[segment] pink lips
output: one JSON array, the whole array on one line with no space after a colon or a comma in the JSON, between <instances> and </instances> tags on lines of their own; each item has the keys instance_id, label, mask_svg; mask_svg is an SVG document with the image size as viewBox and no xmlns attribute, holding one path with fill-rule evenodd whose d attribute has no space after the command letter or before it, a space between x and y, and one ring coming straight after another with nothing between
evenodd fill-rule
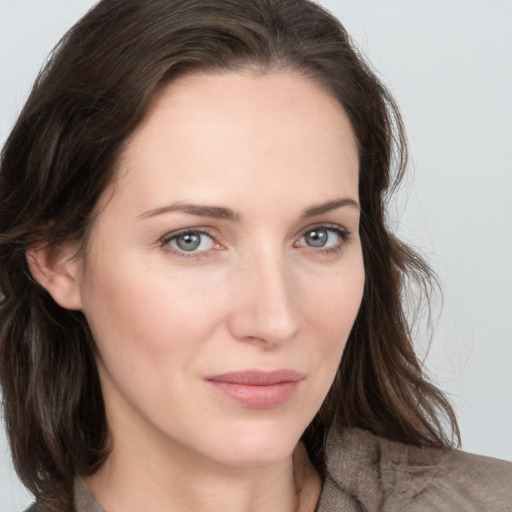
<instances>
[{"instance_id":1,"label":"pink lips","mask_svg":"<svg viewBox=\"0 0 512 512\"><path fill-rule=\"evenodd\" d=\"M207 382L223 395L244 407L256 409L267 409L280 406L292 398L296 393L304 375L293 370L278 370L269 372L257 370L249 370L245 371L231 372L207 378Z\"/></svg>"}]
</instances>

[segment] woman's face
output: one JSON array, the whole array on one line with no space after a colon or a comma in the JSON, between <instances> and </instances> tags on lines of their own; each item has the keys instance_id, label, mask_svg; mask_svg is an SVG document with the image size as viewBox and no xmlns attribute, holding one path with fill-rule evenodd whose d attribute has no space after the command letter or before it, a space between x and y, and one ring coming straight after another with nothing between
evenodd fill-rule
<instances>
[{"instance_id":1,"label":"woman's face","mask_svg":"<svg viewBox=\"0 0 512 512\"><path fill-rule=\"evenodd\" d=\"M355 139L345 112L334 99L309 80L291 73L233 73L184 76L161 91L149 114L130 139L120 160L116 182L106 191L95 222L79 287L81 306L97 343L99 368L115 447L134 442L237 466L265 464L287 458L327 396L362 298L364 274L358 227L358 157Z\"/></svg>"}]
</instances>

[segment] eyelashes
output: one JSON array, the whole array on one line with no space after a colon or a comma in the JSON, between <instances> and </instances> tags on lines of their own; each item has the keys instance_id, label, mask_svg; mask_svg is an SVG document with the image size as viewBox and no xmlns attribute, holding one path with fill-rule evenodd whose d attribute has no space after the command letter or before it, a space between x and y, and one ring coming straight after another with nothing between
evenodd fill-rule
<instances>
[{"instance_id":1,"label":"eyelashes","mask_svg":"<svg viewBox=\"0 0 512 512\"><path fill-rule=\"evenodd\" d=\"M320 225L308 229L298 241L294 243L294 247L298 247L302 245L315 249L323 253L327 253L338 252L342 249L344 245L349 239L350 233L345 229L338 225Z\"/></svg>"},{"instance_id":2,"label":"eyelashes","mask_svg":"<svg viewBox=\"0 0 512 512\"><path fill-rule=\"evenodd\" d=\"M216 241L216 232L208 228L187 228L169 233L160 239L160 245L169 251L180 257L187 258L201 258L210 256L213 251L224 250L224 247ZM323 224L311 227L304 231L301 237L293 243L293 247L297 248L304 247L312 250L314 254L322 254L326 255L340 253L351 236L348 230L339 225L331 224Z\"/></svg>"},{"instance_id":3,"label":"eyelashes","mask_svg":"<svg viewBox=\"0 0 512 512\"><path fill-rule=\"evenodd\" d=\"M196 257L194 258L207 256L211 250L221 250L222 246L215 242L214 233L210 230L206 228L188 228L169 233L160 240L161 246L181 257L189 258Z\"/></svg>"},{"instance_id":4,"label":"eyelashes","mask_svg":"<svg viewBox=\"0 0 512 512\"><path fill-rule=\"evenodd\" d=\"M201 229L189 230L191 229L186 229L167 235L162 241L171 247L175 250L187 253L198 252L202 253L215 247L215 242L211 234L207 230Z\"/></svg>"}]
</instances>

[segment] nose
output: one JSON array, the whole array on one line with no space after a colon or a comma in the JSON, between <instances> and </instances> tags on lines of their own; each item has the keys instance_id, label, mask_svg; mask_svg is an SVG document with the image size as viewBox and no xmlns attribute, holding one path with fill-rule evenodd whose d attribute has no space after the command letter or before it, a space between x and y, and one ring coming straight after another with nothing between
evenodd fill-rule
<instances>
[{"instance_id":1,"label":"nose","mask_svg":"<svg viewBox=\"0 0 512 512\"><path fill-rule=\"evenodd\" d=\"M283 344L294 339L298 333L300 321L299 298L297 291L297 283L282 256L268 254L252 257L231 274L232 301L228 323L231 334L237 340L260 344L268 348Z\"/></svg>"}]
</instances>

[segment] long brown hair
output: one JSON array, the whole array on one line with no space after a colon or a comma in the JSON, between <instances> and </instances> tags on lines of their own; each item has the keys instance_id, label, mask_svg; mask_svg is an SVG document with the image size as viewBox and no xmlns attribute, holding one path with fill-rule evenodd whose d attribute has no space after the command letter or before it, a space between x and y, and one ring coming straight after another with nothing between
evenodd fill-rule
<instances>
[{"instance_id":1,"label":"long brown hair","mask_svg":"<svg viewBox=\"0 0 512 512\"><path fill-rule=\"evenodd\" d=\"M361 236L366 279L362 305L350 335L336 379L321 409L302 437L319 472L325 465L324 441L327 431L335 420L340 428L360 427L387 438L419 446L447 447L460 438L455 415L443 394L428 382L414 352L401 298L405 279L414 279L428 288L433 274L419 256L389 233L385 220L386 195L399 183L406 165L406 142L401 119L393 99L352 44L342 25L321 7L307 0L103 0L65 35L40 74L0 157L0 381L3 391L5 419L16 470L29 491L60 508L72 508L71 489L74 475L94 473L108 455L108 430L102 393L94 356L94 342L83 313L60 308L30 274L24 254L35 244L55 245L71 241L86 242L97 200L114 175L116 161L127 139L145 116L158 89L184 73L252 68L262 71L289 70L310 78L336 98L348 114L358 142L360 163Z\"/></svg>"}]
</instances>

